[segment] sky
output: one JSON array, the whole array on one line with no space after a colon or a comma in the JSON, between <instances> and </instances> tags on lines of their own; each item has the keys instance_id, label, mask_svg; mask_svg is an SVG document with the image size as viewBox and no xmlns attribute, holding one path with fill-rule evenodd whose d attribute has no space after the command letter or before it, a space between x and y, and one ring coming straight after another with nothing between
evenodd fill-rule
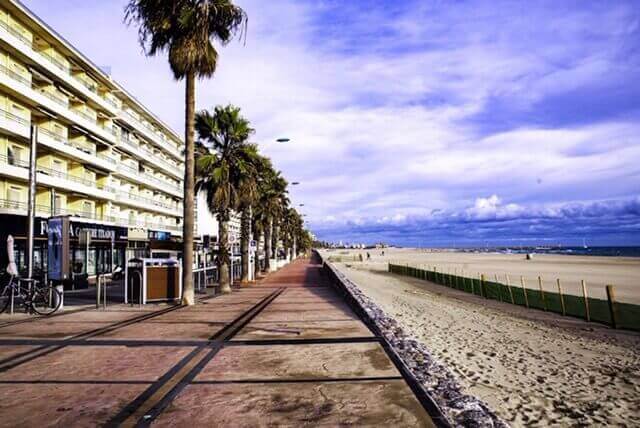
<instances>
[{"instance_id":1,"label":"sky","mask_svg":"<svg viewBox=\"0 0 640 428\"><path fill-rule=\"evenodd\" d=\"M640 9L635 1L554 1L282 0L236 0L250 16L247 37L218 47L220 58L215 78L197 82L197 109L230 103L238 105L257 131L253 139L290 181L301 182L291 189L291 200L307 217L310 229L322 240L369 243L382 242L410 246L553 245L619 245L640 245ZM183 130L184 82L174 82L165 57L146 58L137 42L136 28L123 25L124 0L24 0L25 4L98 65L109 67L113 77L180 134ZM291 138L289 143L276 143L278 137Z\"/></svg>"}]
</instances>

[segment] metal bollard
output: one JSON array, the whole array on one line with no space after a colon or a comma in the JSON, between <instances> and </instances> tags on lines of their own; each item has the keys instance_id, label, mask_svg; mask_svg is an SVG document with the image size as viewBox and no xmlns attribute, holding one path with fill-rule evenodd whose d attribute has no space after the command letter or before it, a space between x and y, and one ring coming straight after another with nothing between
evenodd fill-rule
<instances>
[{"instance_id":1,"label":"metal bollard","mask_svg":"<svg viewBox=\"0 0 640 428\"><path fill-rule=\"evenodd\" d=\"M106 278L103 278L103 287L102 285L103 291L103 310L106 310L107 306L107 289Z\"/></svg>"},{"instance_id":2,"label":"metal bollard","mask_svg":"<svg viewBox=\"0 0 640 428\"><path fill-rule=\"evenodd\" d=\"M96 309L98 309L100 308L101 280L100 276L98 275L96 278Z\"/></svg>"}]
</instances>

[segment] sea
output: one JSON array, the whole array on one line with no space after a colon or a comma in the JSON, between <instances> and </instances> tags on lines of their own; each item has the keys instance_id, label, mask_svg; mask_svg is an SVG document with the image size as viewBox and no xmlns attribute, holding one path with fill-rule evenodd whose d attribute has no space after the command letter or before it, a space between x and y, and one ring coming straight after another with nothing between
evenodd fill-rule
<instances>
[{"instance_id":1,"label":"sea","mask_svg":"<svg viewBox=\"0 0 640 428\"><path fill-rule=\"evenodd\" d=\"M561 254L568 255L591 256L626 257L640 257L640 246L596 246L592 247L524 247L510 248L508 247L463 249L464 252L492 252L522 254L532 253L535 254Z\"/></svg>"}]
</instances>

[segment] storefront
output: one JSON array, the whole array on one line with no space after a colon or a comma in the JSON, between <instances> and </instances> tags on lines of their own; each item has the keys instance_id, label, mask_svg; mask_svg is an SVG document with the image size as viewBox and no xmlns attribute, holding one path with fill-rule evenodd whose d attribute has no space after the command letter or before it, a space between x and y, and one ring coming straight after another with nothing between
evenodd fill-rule
<instances>
[{"instance_id":1,"label":"storefront","mask_svg":"<svg viewBox=\"0 0 640 428\"><path fill-rule=\"evenodd\" d=\"M127 228L107 225L71 221L69 228L69 244L70 275L71 281L66 285L73 288L79 288L86 287L98 273L112 273L117 267L124 268L125 252L127 245ZM0 214L0 267L3 271L8 263L6 240L8 235L13 235L15 242L14 251L20 275L26 275L27 216ZM34 232L34 278L45 281L47 266L47 242L48 222L47 218L36 218ZM82 234L88 234L89 240L80 239Z\"/></svg>"}]
</instances>

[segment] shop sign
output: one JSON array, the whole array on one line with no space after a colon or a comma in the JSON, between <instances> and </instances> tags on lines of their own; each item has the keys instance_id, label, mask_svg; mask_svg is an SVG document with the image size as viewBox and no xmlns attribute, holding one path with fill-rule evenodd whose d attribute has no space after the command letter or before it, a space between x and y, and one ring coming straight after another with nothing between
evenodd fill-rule
<instances>
[{"instance_id":1,"label":"shop sign","mask_svg":"<svg viewBox=\"0 0 640 428\"><path fill-rule=\"evenodd\" d=\"M162 241L166 241L170 240L171 236L170 232L162 231L157 231L149 230L148 233L148 239Z\"/></svg>"}]
</instances>

